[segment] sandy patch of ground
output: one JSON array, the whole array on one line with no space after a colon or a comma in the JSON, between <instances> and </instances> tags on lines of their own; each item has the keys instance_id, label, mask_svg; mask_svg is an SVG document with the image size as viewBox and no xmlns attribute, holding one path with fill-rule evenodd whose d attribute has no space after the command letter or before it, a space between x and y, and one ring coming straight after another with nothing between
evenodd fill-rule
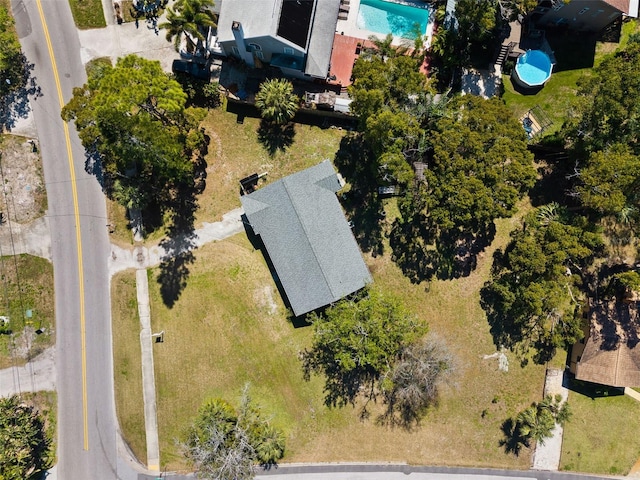
<instances>
[{"instance_id":1,"label":"sandy patch of ground","mask_svg":"<svg viewBox=\"0 0 640 480\"><path fill-rule=\"evenodd\" d=\"M6 135L0 139L0 182L4 188L0 192L0 210L3 215L3 221L8 220L23 224L28 223L44 215L47 207L46 193L43 179L42 166L37 140L31 140L20 136Z\"/></svg>"}]
</instances>

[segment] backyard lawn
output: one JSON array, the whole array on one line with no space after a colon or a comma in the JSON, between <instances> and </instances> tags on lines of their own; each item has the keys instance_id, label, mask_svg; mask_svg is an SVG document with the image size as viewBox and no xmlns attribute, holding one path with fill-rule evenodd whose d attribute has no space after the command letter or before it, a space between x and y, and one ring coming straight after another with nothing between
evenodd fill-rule
<instances>
[{"instance_id":1,"label":"backyard lawn","mask_svg":"<svg viewBox=\"0 0 640 480\"><path fill-rule=\"evenodd\" d=\"M551 134L560 130L572 107L577 104L578 99L576 95L577 87L576 82L584 75L589 74L591 66L598 64L605 55L613 52L627 43L630 35L638 30L638 21L632 20L623 24L620 43L608 43L592 41L587 43L579 36L572 37L550 38L557 61L552 76L539 93L532 95L523 95L517 92L509 76L503 75L504 94L503 98L508 106L513 110L515 116L519 118L534 106L539 105L547 116L553 121L553 125L545 131L545 135Z\"/></svg>"},{"instance_id":2,"label":"backyard lawn","mask_svg":"<svg viewBox=\"0 0 640 480\"><path fill-rule=\"evenodd\" d=\"M640 402L623 395L616 395L616 391L612 389L612 394L606 396L600 395L591 397L574 391L570 391L569 400L573 414L571 421L566 425L562 450L560 469L611 475L627 475L630 469L640 458L640 448L638 442L638 432L640 428Z\"/></svg>"},{"instance_id":3,"label":"backyard lawn","mask_svg":"<svg viewBox=\"0 0 640 480\"><path fill-rule=\"evenodd\" d=\"M237 115L218 108L210 111L203 124L206 132L210 137L209 152L206 158L207 167L206 190L198 197L199 207L196 220L196 227L202 222L220 221L222 214L240 206L239 194L240 190L239 180L254 173L267 173L266 181L270 182L318 163L335 155L345 131L334 128L323 128L295 123L291 145L271 155L260 139L260 118L245 117L242 124L237 124Z\"/></svg>"},{"instance_id":4,"label":"backyard lawn","mask_svg":"<svg viewBox=\"0 0 640 480\"><path fill-rule=\"evenodd\" d=\"M529 465L529 450L516 457L505 454L498 444L502 437L500 426L503 421L541 396L544 368L531 365L523 369L511 355L508 373L499 371L497 360L482 358L495 352L488 326L478 302L478 290L488 275L494 244L480 260L478 270L468 278L413 286L390 260L388 254L367 259L377 288L401 296L408 308L448 342L460 360L460 373L454 385L443 389L439 406L430 411L421 426L411 431L376 424L376 406L368 420L359 419L360 406L330 409L323 405L322 379L315 377L309 382L304 381L298 354L310 341L311 328L293 328L261 253L254 250L243 233L222 242L207 245L196 252L196 261L191 265L187 287L171 310L163 305L157 281L158 269L152 270L150 283L152 330L165 330L165 343L154 345L162 464L169 470L186 467L176 444L204 399L218 396L236 402L245 383L250 381L252 396L287 434L286 462L343 461L395 461L422 464L525 468ZM137 391L125 387L135 365L132 358L126 363L116 360L115 368L119 394L118 406L121 425L135 452L144 455L144 445ZM138 323L131 294L118 294L120 315L135 329ZM114 338L116 351L137 355L138 336L130 331ZM114 293L132 288L133 271L114 279ZM515 220L500 221L496 244L504 244Z\"/></svg>"}]
</instances>

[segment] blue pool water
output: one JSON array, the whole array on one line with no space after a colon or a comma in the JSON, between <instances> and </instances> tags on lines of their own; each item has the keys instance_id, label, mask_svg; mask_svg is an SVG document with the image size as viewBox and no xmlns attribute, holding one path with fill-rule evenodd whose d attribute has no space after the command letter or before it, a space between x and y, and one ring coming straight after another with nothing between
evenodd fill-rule
<instances>
[{"instance_id":1,"label":"blue pool water","mask_svg":"<svg viewBox=\"0 0 640 480\"><path fill-rule=\"evenodd\" d=\"M426 28L429 16L429 10L425 8L421 8L380 0L361 0L356 24L358 28L386 35L390 33L395 36L407 38L413 38L415 31L415 25L417 24L423 36L426 32Z\"/></svg>"},{"instance_id":2,"label":"blue pool water","mask_svg":"<svg viewBox=\"0 0 640 480\"><path fill-rule=\"evenodd\" d=\"M552 70L552 65L549 57L545 52L538 50L530 50L519 57L515 67L516 73L522 83L529 86L539 86L543 84L550 78Z\"/></svg>"}]
</instances>

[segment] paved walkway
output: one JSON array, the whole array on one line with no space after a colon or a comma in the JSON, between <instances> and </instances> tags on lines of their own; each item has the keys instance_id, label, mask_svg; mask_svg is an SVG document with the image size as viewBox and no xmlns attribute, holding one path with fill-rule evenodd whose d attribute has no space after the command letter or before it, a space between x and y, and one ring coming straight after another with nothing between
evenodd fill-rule
<instances>
[{"instance_id":1,"label":"paved walkway","mask_svg":"<svg viewBox=\"0 0 640 480\"><path fill-rule=\"evenodd\" d=\"M112 253L109 262L110 275L132 268L147 268L160 264L163 259L172 257L191 249L198 248L210 242L223 240L244 230L241 218L243 212L242 208L237 208L223 215L222 221L213 223L203 223L201 228L195 230L194 234L188 237L177 238L172 242L171 247L158 245L149 247L139 246L126 249L112 244Z\"/></svg>"},{"instance_id":2,"label":"paved walkway","mask_svg":"<svg viewBox=\"0 0 640 480\"><path fill-rule=\"evenodd\" d=\"M25 225L20 224L9 220L0 227L0 255L9 255L28 254L40 257L45 258L51 261L51 243L49 226L47 217L42 217L30 223Z\"/></svg>"},{"instance_id":3,"label":"paved walkway","mask_svg":"<svg viewBox=\"0 0 640 480\"><path fill-rule=\"evenodd\" d=\"M46 391L54 391L56 387L55 347L51 347L23 366L0 370L0 396L5 397L27 392Z\"/></svg>"},{"instance_id":4,"label":"paved walkway","mask_svg":"<svg viewBox=\"0 0 640 480\"><path fill-rule=\"evenodd\" d=\"M160 457L157 422L157 410L153 353L153 335L151 329L151 323L147 269L137 269L136 274L137 300L141 331L140 338L142 361L142 374L143 396L146 438L147 468L152 471L160 471Z\"/></svg>"},{"instance_id":5,"label":"paved walkway","mask_svg":"<svg viewBox=\"0 0 640 480\"><path fill-rule=\"evenodd\" d=\"M537 443L533 458L532 469L537 470L557 471L559 467L561 452L563 433L563 429L560 425L556 425L552 432L552 437L545 440L544 443ZM566 402L568 398L568 390L564 385L564 370L558 369L548 369L546 375L544 391L544 396L549 395L554 396L558 394L562 395L562 401Z\"/></svg>"}]
</instances>

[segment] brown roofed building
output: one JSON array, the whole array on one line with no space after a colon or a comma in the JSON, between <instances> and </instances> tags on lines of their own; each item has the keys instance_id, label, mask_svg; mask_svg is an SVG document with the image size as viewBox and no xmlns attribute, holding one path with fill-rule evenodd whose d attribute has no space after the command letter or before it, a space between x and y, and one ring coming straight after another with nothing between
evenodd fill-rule
<instances>
[{"instance_id":1,"label":"brown roofed building","mask_svg":"<svg viewBox=\"0 0 640 480\"><path fill-rule=\"evenodd\" d=\"M576 379L616 387L640 387L640 302L636 301L627 302L603 301L592 306L590 317L590 331L585 343L576 344L573 349L572 355L571 370L576 374Z\"/></svg>"}]
</instances>

